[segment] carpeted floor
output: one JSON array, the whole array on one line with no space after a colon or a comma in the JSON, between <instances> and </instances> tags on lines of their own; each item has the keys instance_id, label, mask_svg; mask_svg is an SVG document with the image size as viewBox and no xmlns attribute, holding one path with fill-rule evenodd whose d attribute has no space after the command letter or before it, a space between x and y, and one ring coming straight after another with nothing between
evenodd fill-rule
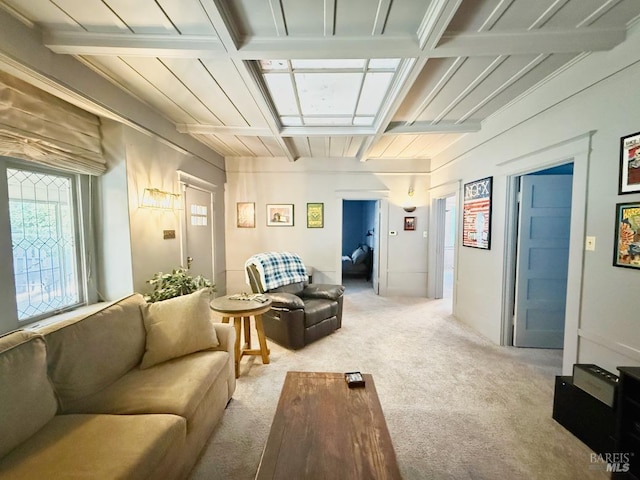
<instances>
[{"instance_id":1,"label":"carpeted floor","mask_svg":"<svg viewBox=\"0 0 640 480\"><path fill-rule=\"evenodd\" d=\"M374 295L371 289L356 282L348 282L342 329L298 351L289 351L269 341L271 363L263 366L258 358L244 358L234 397L191 475L191 480L241 480L254 478L275 410L286 372L290 370L343 372L357 370L373 375L404 480L441 479L608 479L603 471L590 469L590 450L551 418L554 377L560 373L562 351L510 348L495 346L449 315L451 303L415 298L385 298Z\"/></svg>"}]
</instances>

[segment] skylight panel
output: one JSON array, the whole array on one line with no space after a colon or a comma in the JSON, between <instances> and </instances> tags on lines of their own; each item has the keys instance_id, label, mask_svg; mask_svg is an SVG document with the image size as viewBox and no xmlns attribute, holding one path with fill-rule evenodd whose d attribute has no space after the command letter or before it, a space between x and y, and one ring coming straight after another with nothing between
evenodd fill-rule
<instances>
[{"instance_id":1,"label":"skylight panel","mask_svg":"<svg viewBox=\"0 0 640 480\"><path fill-rule=\"evenodd\" d=\"M294 88L289 75L280 73L268 73L264 75L269 90L277 110L280 115L295 115L299 114L296 100Z\"/></svg>"},{"instance_id":2,"label":"skylight panel","mask_svg":"<svg viewBox=\"0 0 640 480\"><path fill-rule=\"evenodd\" d=\"M313 115L352 114L355 109L362 77L361 73L349 73L345 74L337 73L305 73L294 75L301 107L302 115Z\"/></svg>"},{"instance_id":3,"label":"skylight panel","mask_svg":"<svg viewBox=\"0 0 640 480\"><path fill-rule=\"evenodd\" d=\"M394 74L390 72L386 73L368 73L366 76L356 111L356 115L377 114L383 99L388 89Z\"/></svg>"},{"instance_id":4,"label":"skylight panel","mask_svg":"<svg viewBox=\"0 0 640 480\"><path fill-rule=\"evenodd\" d=\"M373 126L382 104L387 95L402 59L390 58L388 59L303 59L281 60L260 60L259 66L282 125L311 127L320 126Z\"/></svg>"}]
</instances>

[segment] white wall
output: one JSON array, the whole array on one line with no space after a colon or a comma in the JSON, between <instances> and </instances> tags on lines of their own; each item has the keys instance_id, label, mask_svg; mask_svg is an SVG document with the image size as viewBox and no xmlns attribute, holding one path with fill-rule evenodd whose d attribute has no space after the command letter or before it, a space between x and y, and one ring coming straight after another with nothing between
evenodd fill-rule
<instances>
[{"instance_id":1,"label":"white wall","mask_svg":"<svg viewBox=\"0 0 640 480\"><path fill-rule=\"evenodd\" d=\"M635 28L624 43L612 51L591 54L483 123L481 132L465 137L451 148L433 159L432 184L437 185L459 180L463 183L490 175L494 176L493 242L491 252L459 247L456 314L459 318L496 343L500 342L501 311L505 234L506 175L499 165L549 148L593 131L587 176L586 234L597 237L596 252L584 252L584 265L581 273L582 293L577 318L566 319L578 326L571 332L567 331L569 344L577 344L577 355L565 358L564 371L569 374L572 363L595 363L615 373L616 365L640 365L640 331L637 296L640 285L640 272L612 266L614 235L614 205L619 202L640 201L640 194L618 196L619 154L620 137L640 130L640 97L636 88L640 83L640 30Z\"/></svg>"},{"instance_id":2,"label":"white wall","mask_svg":"<svg viewBox=\"0 0 640 480\"><path fill-rule=\"evenodd\" d=\"M100 178L103 196L102 214L105 222L101 243L104 256L102 263L105 273L100 289L105 300L111 300L132 291L149 292L151 287L145 282L157 271L167 272L186 263L181 257L182 211L166 211L138 207L145 188L157 188L164 191L179 193L178 169L215 185L214 238L216 252L214 280L218 289L225 290L224 191L225 173L201 159L190 155L170 146L151 135L144 134L134 129L107 121L104 125L103 132L110 156L110 171ZM163 239L163 230L176 230L176 239Z\"/></svg>"},{"instance_id":3,"label":"white wall","mask_svg":"<svg viewBox=\"0 0 640 480\"><path fill-rule=\"evenodd\" d=\"M381 265L388 265L381 273L381 295L401 294L426 296L426 276L427 272L426 249L427 242L422 233L426 228L428 219L427 202L428 176L423 173L428 169L428 161L408 161L391 169L371 161L364 163L331 159L302 159L292 163L284 159L227 159L226 217L227 267L228 292L248 291L244 275L244 263L253 254L266 251L290 251L300 254L305 264L314 267L314 283L333 283L341 281L340 260L341 252L342 200L347 199L385 199L386 211L382 213L386 223L381 230ZM294 203L294 227L266 227L266 203ZM236 228L236 202L256 202L256 228ZM324 229L310 229L306 227L306 202L324 202ZM415 195L410 201L420 208L410 214L403 211L401 206L409 200L407 193L410 185L414 185ZM404 232L402 219L408 215L417 217L417 230ZM388 230L397 230L398 236L386 238Z\"/></svg>"}]
</instances>

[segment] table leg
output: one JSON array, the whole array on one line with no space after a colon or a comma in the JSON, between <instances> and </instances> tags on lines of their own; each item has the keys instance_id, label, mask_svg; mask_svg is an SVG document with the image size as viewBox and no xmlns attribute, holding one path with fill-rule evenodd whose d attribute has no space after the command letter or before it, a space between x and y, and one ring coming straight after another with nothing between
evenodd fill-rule
<instances>
[{"instance_id":1,"label":"table leg","mask_svg":"<svg viewBox=\"0 0 640 480\"><path fill-rule=\"evenodd\" d=\"M270 352L267 346L263 326L262 319L262 315L255 315L255 320L257 333L260 346L260 350L263 364L269 364L270 360L269 356Z\"/></svg>"},{"instance_id":2,"label":"table leg","mask_svg":"<svg viewBox=\"0 0 640 480\"><path fill-rule=\"evenodd\" d=\"M240 369L241 351L240 347L241 325L242 325L241 318L234 317L234 326L236 334L235 345L235 375L237 379L239 377Z\"/></svg>"},{"instance_id":3,"label":"table leg","mask_svg":"<svg viewBox=\"0 0 640 480\"><path fill-rule=\"evenodd\" d=\"M245 350L246 349L251 349L251 344L250 323L250 317L243 317L244 329Z\"/></svg>"}]
</instances>

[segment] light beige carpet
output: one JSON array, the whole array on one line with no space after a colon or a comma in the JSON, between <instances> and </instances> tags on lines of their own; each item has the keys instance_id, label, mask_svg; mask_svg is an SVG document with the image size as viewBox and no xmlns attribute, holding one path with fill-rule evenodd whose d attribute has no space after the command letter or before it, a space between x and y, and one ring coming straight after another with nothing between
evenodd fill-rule
<instances>
[{"instance_id":1,"label":"light beige carpet","mask_svg":"<svg viewBox=\"0 0 640 480\"><path fill-rule=\"evenodd\" d=\"M373 375L404 479L554 479L609 478L605 473L590 468L590 450L551 418L553 397L554 376L560 374L561 351L497 347L449 315L450 307L445 300L433 301L415 298L382 298L355 283L347 283L342 329L298 351L289 351L269 341L271 364L262 365L259 358L244 358L234 397L191 475L192 480L208 479L242 480L254 478L275 410L286 372L290 370L343 372L357 370Z\"/></svg>"}]
</instances>

